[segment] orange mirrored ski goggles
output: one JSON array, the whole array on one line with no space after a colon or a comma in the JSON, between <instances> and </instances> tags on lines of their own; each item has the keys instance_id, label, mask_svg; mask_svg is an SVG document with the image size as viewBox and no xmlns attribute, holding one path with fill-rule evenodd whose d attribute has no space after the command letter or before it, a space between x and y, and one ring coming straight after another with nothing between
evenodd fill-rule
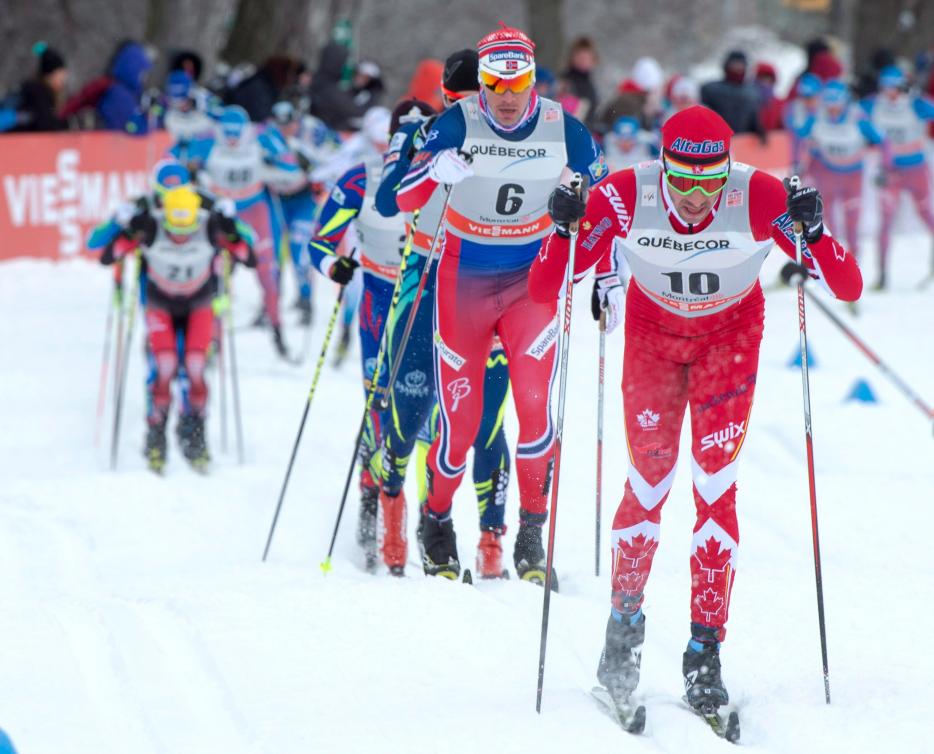
<instances>
[{"instance_id":1,"label":"orange mirrored ski goggles","mask_svg":"<svg viewBox=\"0 0 934 754\"><path fill-rule=\"evenodd\" d=\"M502 78L482 70L480 72L480 77L481 83L490 90L498 94L501 94L508 90L514 93L520 93L525 91L533 85L535 79L534 69L527 72L511 78Z\"/></svg>"}]
</instances>

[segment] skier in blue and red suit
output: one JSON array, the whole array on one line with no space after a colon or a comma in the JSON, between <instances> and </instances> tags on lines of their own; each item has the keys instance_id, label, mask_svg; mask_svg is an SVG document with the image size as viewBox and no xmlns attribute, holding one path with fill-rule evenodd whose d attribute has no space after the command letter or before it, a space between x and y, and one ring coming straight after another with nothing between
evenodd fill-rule
<instances>
[{"instance_id":1,"label":"skier in blue and red suit","mask_svg":"<svg viewBox=\"0 0 934 754\"><path fill-rule=\"evenodd\" d=\"M560 105L535 93L534 43L521 31L503 26L478 42L480 94L460 100L437 119L403 181L396 199L401 211L412 211L425 205L442 183L452 187L444 222L445 236L437 276L435 358L436 389L441 409L441 432L430 449L428 505L422 525L423 565L427 574L455 577L461 570L450 513L453 496L465 472L467 452L475 439L482 414L484 370L494 337L500 337L507 355L519 425L516 471L520 493L520 524L513 556L517 572L525 580L543 581L545 564L541 526L546 522L554 437L550 411L550 394L556 368L557 302L538 304L529 299L526 281L529 268L552 225L546 208L549 193L573 171L596 183L607 172L603 157L583 123L564 113Z\"/></svg>"}]
</instances>

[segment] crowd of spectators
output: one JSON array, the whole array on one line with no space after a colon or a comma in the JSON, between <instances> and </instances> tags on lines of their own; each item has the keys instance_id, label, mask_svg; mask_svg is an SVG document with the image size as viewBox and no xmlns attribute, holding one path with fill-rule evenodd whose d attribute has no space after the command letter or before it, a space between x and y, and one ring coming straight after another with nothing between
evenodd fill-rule
<instances>
[{"instance_id":1,"label":"crowd of spectators","mask_svg":"<svg viewBox=\"0 0 934 754\"><path fill-rule=\"evenodd\" d=\"M177 51L168 61L166 83L158 88L153 80L155 53L137 40L123 40L116 46L101 74L66 94L70 83L67 59L61 52L43 42L34 45L36 73L0 101L0 131L58 131L74 128L92 128L141 133L161 125L158 119L159 104L174 77L184 73L191 85L220 103L241 105L255 122L269 118L274 103L286 98L336 131L356 130L365 111L384 100L385 87L380 66L370 59L353 60L349 46L343 41L330 41L323 49L314 71L298 58L274 54L257 67L245 64L232 67L221 63L205 82L202 58L194 51ZM717 111L737 133L765 134L786 126L787 103L798 97L800 77L811 73L822 82L840 78L844 68L825 39L814 39L805 46L807 64L784 97L775 92L778 74L771 61L755 58L753 66L744 50L731 50L723 60L721 78L700 83L687 72L666 73L653 57L639 58L612 92L600 94L595 78L601 59L594 41L586 35L573 39L560 73L539 66L536 85L540 94L556 99L600 137L613 131L623 119L638 121L640 129L653 132L670 113L699 102ZM407 95L430 101L435 98L441 62L427 59L418 64ZM893 52L882 49L873 54L871 67L850 80L857 98L873 93L879 71L896 62ZM916 63L915 85L931 94L934 90L931 61L924 57Z\"/></svg>"}]
</instances>

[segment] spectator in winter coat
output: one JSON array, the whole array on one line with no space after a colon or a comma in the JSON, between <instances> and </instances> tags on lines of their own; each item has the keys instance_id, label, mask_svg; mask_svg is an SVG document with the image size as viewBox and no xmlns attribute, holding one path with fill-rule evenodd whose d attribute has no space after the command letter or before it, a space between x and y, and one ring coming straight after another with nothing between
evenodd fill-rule
<instances>
[{"instance_id":1,"label":"spectator in winter coat","mask_svg":"<svg viewBox=\"0 0 934 754\"><path fill-rule=\"evenodd\" d=\"M282 96L283 91L295 84L304 67L300 61L287 56L270 56L255 73L242 81L228 94L227 104L240 106L244 108L253 122L262 122L271 116L273 106Z\"/></svg>"},{"instance_id":2,"label":"spectator in winter coat","mask_svg":"<svg viewBox=\"0 0 934 754\"><path fill-rule=\"evenodd\" d=\"M358 107L362 107L366 110L378 105L382 99L385 89L380 66L372 60L361 60L355 68L351 84L354 102Z\"/></svg>"},{"instance_id":3,"label":"spectator in winter coat","mask_svg":"<svg viewBox=\"0 0 934 754\"><path fill-rule=\"evenodd\" d=\"M146 117L141 108L141 102L146 78L153 64L142 44L132 40L128 40L119 45L112 59L108 74L112 81L97 103L96 109L103 128L107 130L126 131L133 133L144 133L147 129Z\"/></svg>"},{"instance_id":4,"label":"spectator in winter coat","mask_svg":"<svg viewBox=\"0 0 934 754\"><path fill-rule=\"evenodd\" d=\"M59 53L44 42L39 42L33 47L33 51L38 57L38 68L36 77L23 82L19 91L19 99L17 107L17 126L11 130L33 132L59 131L67 129L67 123L59 114L68 73L64 59Z\"/></svg>"},{"instance_id":5,"label":"spectator in winter coat","mask_svg":"<svg viewBox=\"0 0 934 754\"><path fill-rule=\"evenodd\" d=\"M199 82L203 68L203 60L199 54L191 50L180 50L172 56L169 66L169 72L181 70L185 72L196 85Z\"/></svg>"},{"instance_id":6,"label":"spectator in winter coat","mask_svg":"<svg viewBox=\"0 0 934 754\"><path fill-rule=\"evenodd\" d=\"M748 64L746 55L740 51L732 51L726 57L723 64L724 76L723 80L705 83L701 88L701 103L712 109L722 117L736 134L750 132L765 134L758 120L759 98L755 89L745 81Z\"/></svg>"},{"instance_id":7,"label":"spectator in winter coat","mask_svg":"<svg viewBox=\"0 0 934 754\"><path fill-rule=\"evenodd\" d=\"M630 77L621 82L617 90L617 96L602 109L594 128L600 133L608 133L620 117L631 116L638 119L642 128L646 130L655 130L661 115L661 99L664 77L661 67L655 59L650 57L644 57L636 60Z\"/></svg>"},{"instance_id":8,"label":"spectator in winter coat","mask_svg":"<svg viewBox=\"0 0 934 754\"><path fill-rule=\"evenodd\" d=\"M311 114L319 118L330 128L337 131L346 130L359 127L360 120L367 109L368 105L361 105L354 101L354 94L350 87L350 81L343 82L344 71L350 53L345 45L332 41L322 49L320 61L311 86Z\"/></svg>"},{"instance_id":9,"label":"spectator in winter coat","mask_svg":"<svg viewBox=\"0 0 934 754\"><path fill-rule=\"evenodd\" d=\"M592 39L586 36L582 36L575 39L570 48L567 67L562 75L565 91L577 98L579 104L577 112L570 113L584 122L588 128L592 128L596 119L597 108L599 100L592 78L593 71L599 61L596 47Z\"/></svg>"},{"instance_id":10,"label":"spectator in winter coat","mask_svg":"<svg viewBox=\"0 0 934 754\"><path fill-rule=\"evenodd\" d=\"M761 62L756 65L754 76L754 85L759 95L759 108L758 113L760 124L765 131L779 130L783 129L784 111L784 104L775 94L774 89L777 78L776 70L770 63Z\"/></svg>"}]
</instances>

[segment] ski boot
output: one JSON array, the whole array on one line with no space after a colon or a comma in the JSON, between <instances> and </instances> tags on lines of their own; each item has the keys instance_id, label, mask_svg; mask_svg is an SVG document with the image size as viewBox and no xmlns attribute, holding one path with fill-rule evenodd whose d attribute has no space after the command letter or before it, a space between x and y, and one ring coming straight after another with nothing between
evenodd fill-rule
<instances>
[{"instance_id":1,"label":"ski boot","mask_svg":"<svg viewBox=\"0 0 934 754\"><path fill-rule=\"evenodd\" d=\"M476 569L481 579L508 578L508 572L503 568L502 561L503 550L501 540L506 527L486 527L481 530L481 535L477 550Z\"/></svg>"},{"instance_id":2,"label":"ski boot","mask_svg":"<svg viewBox=\"0 0 934 754\"><path fill-rule=\"evenodd\" d=\"M887 282L886 275L884 271L880 271L877 278L876 283L872 286L872 290L880 292L886 290L887 286Z\"/></svg>"},{"instance_id":3,"label":"ski boot","mask_svg":"<svg viewBox=\"0 0 934 754\"><path fill-rule=\"evenodd\" d=\"M269 326L270 322L268 315L265 310L265 306L261 306L259 311L255 317L251 322L250 326L254 328L264 328Z\"/></svg>"},{"instance_id":4,"label":"ski boot","mask_svg":"<svg viewBox=\"0 0 934 754\"><path fill-rule=\"evenodd\" d=\"M460 575L460 565L457 554L456 539L452 521L449 512L443 519L426 509L421 522L421 542L423 566L426 575L435 576L442 576L451 580L457 580Z\"/></svg>"},{"instance_id":5,"label":"ski boot","mask_svg":"<svg viewBox=\"0 0 934 754\"><path fill-rule=\"evenodd\" d=\"M166 434L166 416L160 419L150 420L145 441L144 455L147 460L149 469L161 474L165 467L167 447Z\"/></svg>"},{"instance_id":6,"label":"ski boot","mask_svg":"<svg viewBox=\"0 0 934 754\"><path fill-rule=\"evenodd\" d=\"M312 304L310 299L300 298L295 302L295 308L300 312L300 325L307 327L312 324L313 314Z\"/></svg>"},{"instance_id":7,"label":"ski boot","mask_svg":"<svg viewBox=\"0 0 934 754\"><path fill-rule=\"evenodd\" d=\"M722 682L719 652L719 644L716 639L717 629L692 624L692 638L683 656L683 670L685 689L685 700L696 711L703 715L714 714L719 707L729 702L729 696Z\"/></svg>"},{"instance_id":8,"label":"ski boot","mask_svg":"<svg viewBox=\"0 0 934 754\"><path fill-rule=\"evenodd\" d=\"M204 417L197 414L184 414L179 417L177 428L177 434L182 453L192 466L199 471L205 471L210 461L210 457L206 445Z\"/></svg>"},{"instance_id":9,"label":"ski boot","mask_svg":"<svg viewBox=\"0 0 934 754\"><path fill-rule=\"evenodd\" d=\"M378 543L378 549L383 561L392 575L403 576L407 559L406 512L406 501L404 493L401 489L397 495L392 496L380 491L377 521Z\"/></svg>"},{"instance_id":10,"label":"ski boot","mask_svg":"<svg viewBox=\"0 0 934 754\"><path fill-rule=\"evenodd\" d=\"M360 504L356 535L357 544L361 547L364 552L366 569L371 572L375 570L377 559L377 517L379 493L379 487L375 484L369 471L363 471L360 482Z\"/></svg>"},{"instance_id":11,"label":"ski boot","mask_svg":"<svg viewBox=\"0 0 934 754\"><path fill-rule=\"evenodd\" d=\"M542 542L542 529L548 514L531 514L520 510L520 524L514 547L514 562L519 578L539 585L544 585L546 574L546 556ZM552 576L552 587L557 591L557 581L553 571Z\"/></svg>"},{"instance_id":12,"label":"ski boot","mask_svg":"<svg viewBox=\"0 0 934 754\"><path fill-rule=\"evenodd\" d=\"M280 325L272 325L273 342L275 350L280 357L286 360L290 360L290 355L287 347L284 341Z\"/></svg>"},{"instance_id":13,"label":"ski boot","mask_svg":"<svg viewBox=\"0 0 934 754\"><path fill-rule=\"evenodd\" d=\"M342 326L340 334L339 341L335 350L335 355L333 363L335 367L339 367L345 359L350 349L351 337L351 330L350 326Z\"/></svg>"},{"instance_id":14,"label":"ski boot","mask_svg":"<svg viewBox=\"0 0 934 754\"><path fill-rule=\"evenodd\" d=\"M618 621L616 617L620 613L611 613L607 621L605 643L600 659L597 671L598 680L616 702L626 701L638 685L640 675L641 655L645 634L645 617L641 610L635 616L621 615Z\"/></svg>"}]
</instances>

